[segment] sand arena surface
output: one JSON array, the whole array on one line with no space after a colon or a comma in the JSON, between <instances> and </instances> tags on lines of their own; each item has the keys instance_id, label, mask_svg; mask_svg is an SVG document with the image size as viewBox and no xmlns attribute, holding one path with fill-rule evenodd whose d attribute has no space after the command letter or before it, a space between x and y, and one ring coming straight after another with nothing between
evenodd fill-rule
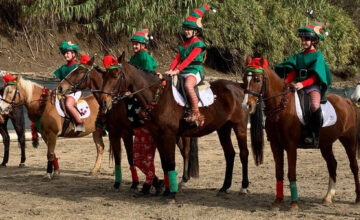
<instances>
[{"instance_id":1,"label":"sand arena surface","mask_svg":"<svg viewBox=\"0 0 360 220\"><path fill-rule=\"evenodd\" d=\"M59 139L56 150L62 174L49 182L44 182L42 178L46 170L46 145L42 140L38 149L32 149L31 142L27 142L27 159L25 168L17 168L20 160L20 150L15 142L11 142L8 168L0 168L0 219L195 219L293 219L297 218L314 219L360 219L360 205L354 205L355 193L354 181L346 154L342 146L338 141L334 145L334 151L338 164L336 195L332 205L322 205L322 198L326 193L328 185L328 175L326 164L318 150L298 150L297 179L300 211L296 212L289 212L290 194L287 177L284 182L285 203L280 211L271 211L271 203L275 197L275 172L273 159L269 143L265 144L264 164L259 167L255 166L251 155L249 159L249 165L250 195L239 195L239 190L241 186L241 165L238 155L239 149L235 148L237 155L235 159L233 182L227 197L216 197L217 190L222 186L225 168L225 160L216 132L199 139L200 178L190 180L177 195L177 201L171 204L161 197L134 198L130 190L131 176L124 149L122 153L122 162L123 182L119 190L114 190L112 186L114 181L113 170L113 164L109 164L108 153L104 154L101 172L98 176L92 177L88 175L95 162L96 151L92 138L68 139ZM182 173L182 157L177 149L176 158L176 168L179 173L179 181ZM163 177L158 153L156 159L157 174ZM108 139L105 137L106 152L108 152ZM144 176L138 171L140 180L144 181ZM287 176L287 164L285 158L285 173ZM233 134L233 143L237 143Z\"/></svg>"}]
</instances>

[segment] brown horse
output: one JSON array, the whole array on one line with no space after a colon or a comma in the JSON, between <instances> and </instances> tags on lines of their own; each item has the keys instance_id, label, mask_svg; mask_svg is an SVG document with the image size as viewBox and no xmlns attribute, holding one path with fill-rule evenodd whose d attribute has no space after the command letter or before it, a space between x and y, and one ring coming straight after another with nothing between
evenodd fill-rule
<instances>
[{"instance_id":1,"label":"brown horse","mask_svg":"<svg viewBox=\"0 0 360 220\"><path fill-rule=\"evenodd\" d=\"M110 145L114 154L115 162L116 165L120 166L121 162L121 149L120 140L123 139L127 153L129 165L133 166L133 131L131 123L126 116L126 104L122 101L118 101L112 110L106 114L106 124L109 135ZM96 67L92 68L94 61L94 57L86 64L91 68L81 65L67 76L58 86L58 91L63 94L80 90L89 89L93 92L95 97L98 98L101 93L101 89L103 81L103 73L101 69ZM178 142L178 146L182 154L184 161L183 182L187 182L192 177L198 177L199 171L197 149L197 138L179 138ZM132 171L133 179L133 187L136 182L135 179L137 179L136 168L134 174ZM114 187L118 188L120 183L116 181Z\"/></svg>"},{"instance_id":2,"label":"brown horse","mask_svg":"<svg viewBox=\"0 0 360 220\"><path fill-rule=\"evenodd\" d=\"M266 120L265 127L272 151L276 166L277 192L276 198L273 204L276 207L280 207L283 199L284 157L284 149L287 153L288 165L288 178L290 182L291 196L292 200L291 205L291 209L297 209L296 167L297 149L301 136L301 124L297 116L295 106L295 97L292 89L269 67L265 67L262 72L247 72L244 76L244 85L247 86L248 99L243 104L248 106L250 114L254 113L260 98L264 100ZM360 115L358 111L349 99L338 96L334 94L328 94L327 97L336 110L337 118L337 122L331 126L322 128L320 132L320 139L319 146L321 153L327 164L329 175L329 182L327 194L324 198L324 202L331 203L335 194L336 172L337 164L332 149L333 144L338 138L343 145L350 162L350 166L354 176L356 192L356 203L360 202L360 188L358 174L358 167L356 154L359 149L359 133ZM249 64L253 57L249 57L246 62ZM259 60L264 63L263 59Z\"/></svg>"},{"instance_id":3,"label":"brown horse","mask_svg":"<svg viewBox=\"0 0 360 220\"><path fill-rule=\"evenodd\" d=\"M41 129L40 133L48 148L47 156L48 160L47 171L45 178L51 179L53 175L59 172L57 168L53 173L53 169L55 154L55 149L57 136L61 133L64 120L57 112L55 105L55 96L51 95L47 95L46 99L42 100L42 95L49 90L42 86L24 79L20 76L16 78L16 85L7 85L4 90L3 101L0 105L0 113L5 115L12 111L15 105L25 104L28 112L29 118L35 118L38 116L41 106L39 101L46 101L46 104L44 110L40 119ZM91 133L93 134L93 139L97 149L97 155L95 165L90 174L94 174L98 172L100 168L104 145L101 135L95 129L95 120L100 107L95 99L92 95L84 98L87 102L92 113L89 117L84 119L84 124L86 131L81 133L72 131L73 125L69 125L69 127L64 134L64 137L69 137L73 138L85 136Z\"/></svg>"},{"instance_id":4,"label":"brown horse","mask_svg":"<svg viewBox=\"0 0 360 220\"><path fill-rule=\"evenodd\" d=\"M216 95L216 99L211 106L200 108L201 113L206 117L204 126L192 128L184 127L183 119L184 113L184 108L178 105L174 100L171 87L171 79L166 79L166 85L160 95L154 91L159 91L160 80L157 76L145 72L125 62L125 52L117 59L122 66L118 68L108 70L104 76L104 79L101 98L104 102L102 107L104 112L109 111L112 107L112 100L121 97L127 91L132 92L146 110L150 117L146 122L146 126L150 129L155 139L160 154L163 171L169 174L171 196L175 197L177 190L177 181L175 167L175 145L177 136L200 137L208 134L214 131L217 131L225 156L226 162L226 170L224 183L219 193L226 193L227 189L231 186L233 168L235 153L231 139L231 130L233 129L237 138L240 151L240 158L243 170L242 192L246 192L249 184L248 179L248 156L249 152L247 148L247 127L248 119L247 112L242 108L241 104L243 100L244 94L240 84L225 80L218 80L211 83L211 88ZM257 164L261 162L262 156L262 151L254 151ZM159 98L154 105L153 100L154 96Z\"/></svg>"}]
</instances>

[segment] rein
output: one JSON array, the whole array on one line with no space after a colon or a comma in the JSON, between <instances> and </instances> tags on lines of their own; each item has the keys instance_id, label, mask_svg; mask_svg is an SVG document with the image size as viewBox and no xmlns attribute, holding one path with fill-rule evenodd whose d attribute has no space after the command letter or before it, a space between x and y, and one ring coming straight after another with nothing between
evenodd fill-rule
<instances>
[{"instance_id":1,"label":"rein","mask_svg":"<svg viewBox=\"0 0 360 220\"><path fill-rule=\"evenodd\" d=\"M78 82L74 83L72 82L67 78L71 73L66 76L63 80L64 80L72 86L71 90L72 92L77 91L79 86L84 82L86 81L84 80L88 80L90 71L92 70L93 66L87 67L85 65L81 64L80 63L79 67L82 67L88 70L87 71L86 73Z\"/></svg>"}]
</instances>

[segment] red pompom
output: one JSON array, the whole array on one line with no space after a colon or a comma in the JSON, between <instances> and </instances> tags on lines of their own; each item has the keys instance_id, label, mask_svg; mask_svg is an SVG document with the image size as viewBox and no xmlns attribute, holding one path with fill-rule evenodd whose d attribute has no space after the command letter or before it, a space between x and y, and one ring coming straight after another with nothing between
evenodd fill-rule
<instances>
[{"instance_id":1,"label":"red pompom","mask_svg":"<svg viewBox=\"0 0 360 220\"><path fill-rule=\"evenodd\" d=\"M7 84L9 81L13 82L11 81L15 81L15 77L11 75L7 74L5 74L2 78L2 80L4 84L4 86L7 86Z\"/></svg>"},{"instance_id":2,"label":"red pompom","mask_svg":"<svg viewBox=\"0 0 360 220\"><path fill-rule=\"evenodd\" d=\"M87 63L91 60L89 56L85 55L82 55L80 59L80 63L86 66L88 66Z\"/></svg>"},{"instance_id":3,"label":"red pompom","mask_svg":"<svg viewBox=\"0 0 360 220\"><path fill-rule=\"evenodd\" d=\"M106 56L105 56L103 60L103 64L105 68L108 68L112 65L116 65L120 64L118 62L113 56L108 55Z\"/></svg>"}]
</instances>

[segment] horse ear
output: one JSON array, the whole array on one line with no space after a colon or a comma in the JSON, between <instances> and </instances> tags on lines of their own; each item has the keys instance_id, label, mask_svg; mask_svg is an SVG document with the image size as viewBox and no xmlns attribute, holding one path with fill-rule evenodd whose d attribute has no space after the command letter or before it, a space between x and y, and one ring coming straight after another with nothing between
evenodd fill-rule
<instances>
[{"instance_id":1,"label":"horse ear","mask_svg":"<svg viewBox=\"0 0 360 220\"><path fill-rule=\"evenodd\" d=\"M89 66L93 66L95 58L94 55L87 63L86 65Z\"/></svg>"},{"instance_id":2,"label":"horse ear","mask_svg":"<svg viewBox=\"0 0 360 220\"><path fill-rule=\"evenodd\" d=\"M249 54L246 58L246 66L248 66L252 60L252 56L250 55Z\"/></svg>"},{"instance_id":3,"label":"horse ear","mask_svg":"<svg viewBox=\"0 0 360 220\"><path fill-rule=\"evenodd\" d=\"M118 59L119 64L120 63L124 63L125 61L125 52L124 50L122 54Z\"/></svg>"}]
</instances>

